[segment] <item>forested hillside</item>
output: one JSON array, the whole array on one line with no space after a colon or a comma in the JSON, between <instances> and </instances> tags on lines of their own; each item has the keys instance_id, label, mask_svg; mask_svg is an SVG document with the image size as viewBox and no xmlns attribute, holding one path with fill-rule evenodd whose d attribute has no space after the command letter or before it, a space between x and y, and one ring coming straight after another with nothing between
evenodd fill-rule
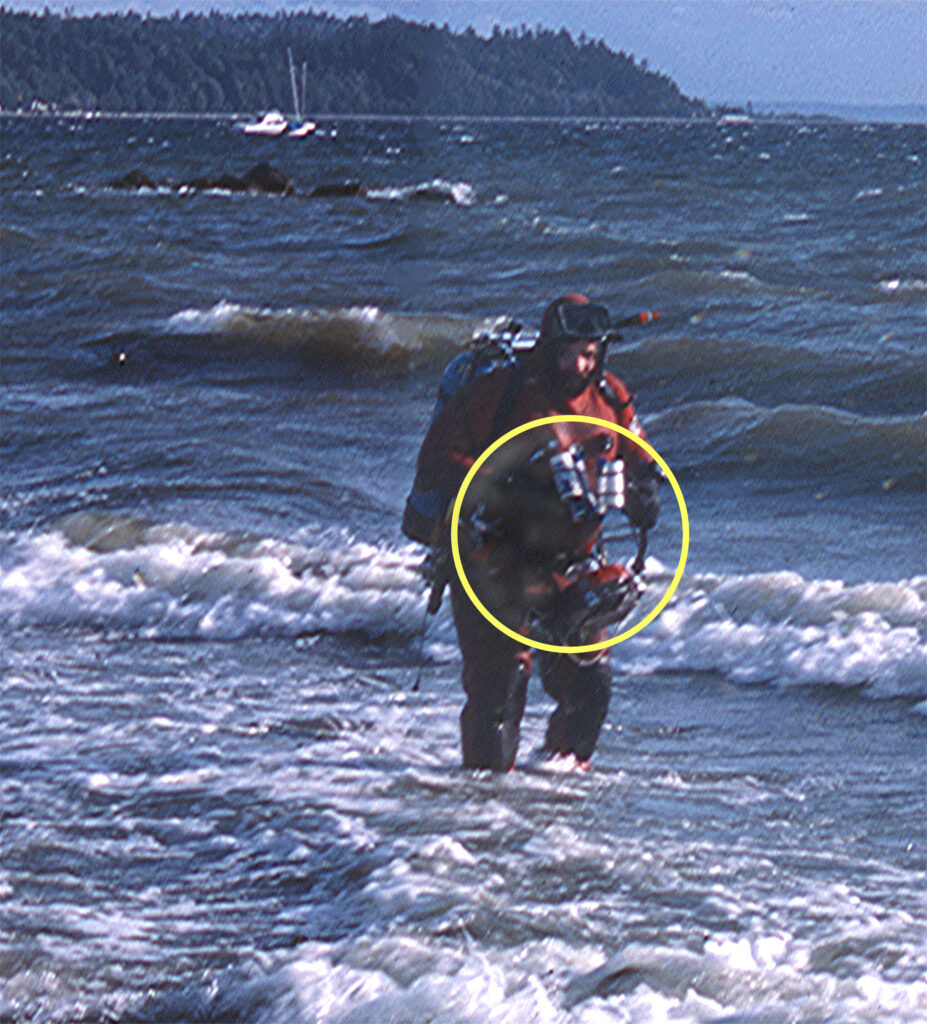
<instances>
[{"instance_id":1,"label":"forested hillside","mask_svg":"<svg viewBox=\"0 0 927 1024\"><path fill-rule=\"evenodd\" d=\"M316 13L229 16L216 14L147 18L132 14L83 17L19 13L0 8L0 104L4 110L27 109L40 104L59 109L146 112L247 112L273 107L292 108L287 52L289 47L298 66L307 65L306 110L311 113L656 116L686 117L708 112L704 104L684 96L672 81L623 52L615 53L601 41L575 40L564 30L497 30L491 38L389 18L375 23L362 16L343 20Z\"/></svg>"}]
</instances>

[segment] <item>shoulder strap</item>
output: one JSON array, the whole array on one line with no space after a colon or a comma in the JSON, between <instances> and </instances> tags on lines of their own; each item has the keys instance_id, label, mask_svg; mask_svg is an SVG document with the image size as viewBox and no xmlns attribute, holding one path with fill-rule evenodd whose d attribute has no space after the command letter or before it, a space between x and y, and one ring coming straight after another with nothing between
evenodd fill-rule
<instances>
[{"instance_id":1,"label":"shoulder strap","mask_svg":"<svg viewBox=\"0 0 927 1024\"><path fill-rule=\"evenodd\" d=\"M526 376L526 360L522 359L516 361L512 367L502 398L493 416L490 428L489 444L498 439L505 431L516 403L523 388Z\"/></svg>"}]
</instances>

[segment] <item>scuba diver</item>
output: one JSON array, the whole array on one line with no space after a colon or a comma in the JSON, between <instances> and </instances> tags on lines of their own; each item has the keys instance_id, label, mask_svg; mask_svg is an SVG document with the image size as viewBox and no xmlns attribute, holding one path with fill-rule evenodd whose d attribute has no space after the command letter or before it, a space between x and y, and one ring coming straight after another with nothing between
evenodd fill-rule
<instances>
[{"instance_id":1,"label":"scuba diver","mask_svg":"<svg viewBox=\"0 0 927 1024\"><path fill-rule=\"evenodd\" d=\"M494 451L469 485L460 516L459 551L468 581L484 606L512 631L562 646L581 646L607 637L615 623L630 612L640 595L632 572L607 562L602 542L602 522L609 508L621 508L644 538L658 516L658 471L643 449L616 431L585 423L557 423L527 430ZM432 546L435 578L429 610L435 611L446 582L450 583L452 609L463 660L462 682L467 699L460 718L464 767L508 771L514 766L533 655L532 648L500 632L472 603L449 560L449 510L469 468L491 443L522 423L557 415L584 415L615 423L644 437L625 384L604 369L605 351L613 327L606 309L573 292L554 301L544 312L537 341L529 352L475 367L473 352L460 357L465 374L453 362L444 376L457 384L445 389L419 454L416 478L402 525L406 535ZM607 648L583 657L539 651L537 657L544 690L557 702L546 729L544 752L587 768L607 712L612 682ZM643 543L635 566L637 572L643 566Z\"/></svg>"}]
</instances>

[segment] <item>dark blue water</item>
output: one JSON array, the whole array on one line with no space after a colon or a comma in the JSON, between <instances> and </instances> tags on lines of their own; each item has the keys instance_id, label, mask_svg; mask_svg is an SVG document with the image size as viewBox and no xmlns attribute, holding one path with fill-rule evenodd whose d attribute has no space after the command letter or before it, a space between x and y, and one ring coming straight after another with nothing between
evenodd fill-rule
<instances>
[{"instance_id":1,"label":"dark blue water","mask_svg":"<svg viewBox=\"0 0 927 1024\"><path fill-rule=\"evenodd\" d=\"M0 709L0 1019L483 1020L914 1020L927 1016L924 883L927 668L927 388L924 126L841 123L326 121L310 139L254 140L228 121L8 119L2 120L2 463L0 583L4 668ZM427 626L417 550L399 532L400 515L441 366L470 336L504 315L534 326L551 297L579 288L621 314L657 307L661 320L613 345L609 364L632 388L649 436L681 482L691 522L690 562L677 595L657 621L615 651L615 697L591 774L552 775L533 762L549 708L539 691L530 696L520 770L499 780L457 770L458 659L446 610ZM292 176L297 194L281 198L174 189L200 174L242 173L264 159ZM651 605L668 584L680 550L681 516L668 492L647 567ZM135 193L107 185L137 166L161 186ZM312 198L313 187L351 180L366 186L358 196ZM609 528L616 554L634 547L618 521Z\"/></svg>"}]
</instances>

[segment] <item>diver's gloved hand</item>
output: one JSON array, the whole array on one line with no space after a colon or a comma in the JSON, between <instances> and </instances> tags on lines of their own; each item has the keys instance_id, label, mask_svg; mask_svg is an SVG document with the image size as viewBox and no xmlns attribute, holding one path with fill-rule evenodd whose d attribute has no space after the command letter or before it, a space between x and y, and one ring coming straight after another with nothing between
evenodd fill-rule
<instances>
[{"instance_id":1,"label":"diver's gloved hand","mask_svg":"<svg viewBox=\"0 0 927 1024\"><path fill-rule=\"evenodd\" d=\"M658 486L661 475L658 468L654 464L648 463L640 467L636 473L629 479L626 486L624 511L633 525L638 529L649 530L654 526L658 518L659 508Z\"/></svg>"}]
</instances>

